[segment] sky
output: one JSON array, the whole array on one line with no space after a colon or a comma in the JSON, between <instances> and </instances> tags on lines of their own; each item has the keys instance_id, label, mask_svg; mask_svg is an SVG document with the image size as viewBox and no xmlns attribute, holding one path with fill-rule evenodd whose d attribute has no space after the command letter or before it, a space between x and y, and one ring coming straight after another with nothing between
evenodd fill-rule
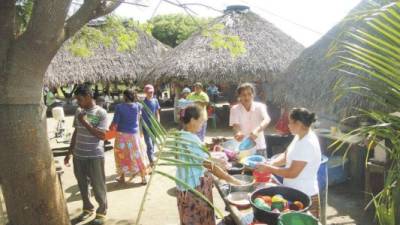
<instances>
[{"instance_id":1,"label":"sky","mask_svg":"<svg viewBox=\"0 0 400 225\"><path fill-rule=\"evenodd\" d=\"M122 0L126 2L136 2L149 6L143 7L124 3L116 9L114 13L119 16L133 19L144 22L157 15L176 13L187 13L184 9L169 3L167 1L178 3L200 3L211 7L218 10L216 11L202 6L190 6L192 15L200 17L216 17L222 15L219 11L223 11L228 5L246 5L251 8L249 9L267 20L302 44L306 47L311 45L345 17L350 10L358 4L361 0ZM78 9L83 0L73 0L73 4L71 8L71 13Z\"/></svg>"},{"instance_id":2,"label":"sky","mask_svg":"<svg viewBox=\"0 0 400 225\"><path fill-rule=\"evenodd\" d=\"M229 5L245 5L249 6L251 10L264 18L305 46L307 47L311 45L336 24L354 7L362 0L168 0L173 2L188 3L201 3L205 5L210 6L221 11ZM155 9L161 0L126 0L124 1L139 2L147 5L150 7L141 7L128 4L123 4L114 12L119 16L132 18L143 22L151 18L153 14L158 15L174 13L187 13L181 8L173 5L162 0L156 11ZM223 14L201 6L190 6L191 10L197 14L194 16L207 17L216 17Z\"/></svg>"}]
</instances>

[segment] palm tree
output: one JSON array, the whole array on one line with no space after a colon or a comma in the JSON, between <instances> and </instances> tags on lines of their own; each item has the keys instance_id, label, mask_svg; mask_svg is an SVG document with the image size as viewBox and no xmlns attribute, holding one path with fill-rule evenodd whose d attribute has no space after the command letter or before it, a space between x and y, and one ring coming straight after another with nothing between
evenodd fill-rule
<instances>
[{"instance_id":1,"label":"palm tree","mask_svg":"<svg viewBox=\"0 0 400 225\"><path fill-rule=\"evenodd\" d=\"M360 135L369 136L372 141L368 148L368 154L372 145L380 140L385 140L390 143L390 147L385 147L389 157L390 167L386 178L384 187L381 192L373 197L373 202L375 206L377 219L381 225L391 225L400 224L400 116L396 112L400 111L400 2L396 1L378 9L366 12L361 17L363 25L349 31L347 41L339 43L339 49L338 56L340 59L339 70L344 72L345 76L350 76L355 82L351 85L344 83L343 80L339 81L337 86L340 91L338 95L341 96L348 94L356 94L377 106L373 108L358 108L359 113L358 117L365 118L374 121L374 125L358 128L347 134L345 136Z\"/></svg>"}]
</instances>

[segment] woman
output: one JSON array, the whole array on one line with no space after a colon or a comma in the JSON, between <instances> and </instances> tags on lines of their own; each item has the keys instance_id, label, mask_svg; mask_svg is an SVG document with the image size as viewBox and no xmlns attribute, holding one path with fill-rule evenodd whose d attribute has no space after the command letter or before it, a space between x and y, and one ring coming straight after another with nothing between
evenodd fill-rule
<instances>
[{"instance_id":1,"label":"woman","mask_svg":"<svg viewBox=\"0 0 400 225\"><path fill-rule=\"evenodd\" d=\"M220 168L210 161L208 159L208 155L201 149L202 143L198 136L196 134L201 128L204 122L203 111L199 106L188 106L185 110L182 120L184 124L184 130L181 134L182 138L190 140L195 143L185 144L184 148L204 159L202 160L196 159L192 159L192 163L201 163L205 167L191 167L187 170L186 167L178 167L177 172L177 178L187 183L191 187L202 193L212 203L212 177L210 172L216 176L231 183L240 184L240 182L226 173ZM214 225L215 223L214 210L203 200L196 196L185 187L181 185L177 184L177 197L180 220L182 225ZM188 157L178 156L180 160L188 161Z\"/></svg>"},{"instance_id":2,"label":"woman","mask_svg":"<svg viewBox=\"0 0 400 225\"><path fill-rule=\"evenodd\" d=\"M312 123L316 121L315 114L304 108L293 108L289 115L289 124L288 124L290 131L295 137L285 152L280 155L269 164L259 164L255 169L261 172L268 171L274 174L284 177L283 185L300 190L310 196L312 201L312 205L310 211L315 217L319 218L319 193L317 175L321 160L321 152L318 137L310 127Z\"/></svg>"},{"instance_id":3,"label":"woman","mask_svg":"<svg viewBox=\"0 0 400 225\"><path fill-rule=\"evenodd\" d=\"M253 139L257 143L254 149L258 155L266 156L266 146L264 132L265 129L268 125L271 120L267 112L267 106L262 103L254 101L255 90L254 86L250 83L244 83L239 85L236 91L239 98L239 103L231 108L230 112L229 125L233 128L234 132L234 138L239 142L243 140L247 136Z\"/></svg>"},{"instance_id":4,"label":"woman","mask_svg":"<svg viewBox=\"0 0 400 225\"><path fill-rule=\"evenodd\" d=\"M110 129L116 129L117 133L114 146L115 160L117 169L117 173L119 176L116 180L121 183L125 183L125 175L129 173L132 175L132 179L136 174L140 173L142 180L142 184L146 184L146 177L149 167L148 159L145 150L140 146L139 123L140 114L142 107L137 101L137 97L136 92L129 90L125 90L123 93L125 103L117 104L114 116Z\"/></svg>"}]
</instances>

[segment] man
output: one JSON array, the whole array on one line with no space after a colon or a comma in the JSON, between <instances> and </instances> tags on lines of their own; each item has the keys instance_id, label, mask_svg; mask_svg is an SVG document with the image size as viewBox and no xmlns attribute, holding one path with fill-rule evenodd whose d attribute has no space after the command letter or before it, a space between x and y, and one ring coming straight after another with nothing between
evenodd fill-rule
<instances>
[{"instance_id":1,"label":"man","mask_svg":"<svg viewBox=\"0 0 400 225\"><path fill-rule=\"evenodd\" d=\"M207 124L207 118L208 120L207 112L206 108L209 103L209 98L207 94L203 91L203 87L201 83L199 82L198 82L194 84L194 92L190 93L187 97L187 100L189 100L193 102L197 105L201 107L203 110L203 114L205 118L203 118L205 122L204 122L202 127L200 131L197 134L201 141L204 141L205 136L206 132Z\"/></svg>"},{"instance_id":2,"label":"man","mask_svg":"<svg viewBox=\"0 0 400 225\"><path fill-rule=\"evenodd\" d=\"M239 103L231 108L229 125L233 127L234 133L234 137L237 141L241 141L247 136L253 139L256 143L256 149L258 155L266 156L266 146L264 134L264 130L270 122L270 118L267 112L267 109L265 104L254 101L255 90L252 84L248 83L242 83L237 89L237 94L239 97Z\"/></svg>"},{"instance_id":3,"label":"man","mask_svg":"<svg viewBox=\"0 0 400 225\"><path fill-rule=\"evenodd\" d=\"M73 152L73 157L74 173L77 180L83 203L83 210L82 214L70 221L75 224L85 220L92 216L94 209L89 197L89 182L93 189L96 200L99 206L96 211L96 217L88 224L95 225L99 225L104 224L107 206L104 159L104 145L103 141L107 127L107 114L104 109L96 105L93 99L93 94L89 86L78 86L74 94L77 100L79 107L76 112L73 126L76 128L73 134L69 151L64 160L65 165L69 165L70 156Z\"/></svg>"},{"instance_id":4,"label":"man","mask_svg":"<svg viewBox=\"0 0 400 225\"><path fill-rule=\"evenodd\" d=\"M218 99L219 91L217 86L216 86L212 81L207 89L207 93L212 100L212 102L216 103Z\"/></svg>"},{"instance_id":5,"label":"man","mask_svg":"<svg viewBox=\"0 0 400 225\"><path fill-rule=\"evenodd\" d=\"M152 85L148 84L144 86L144 92L146 96L143 102L155 117L159 122L160 120L160 106L158 101L154 96L154 88ZM143 126L143 133L145 141L147 148L147 154L151 165L153 165L154 157L154 145L150 135ZM152 125L151 123L150 116L145 108L143 106L142 113L142 117L144 121L149 129L152 129Z\"/></svg>"}]
</instances>

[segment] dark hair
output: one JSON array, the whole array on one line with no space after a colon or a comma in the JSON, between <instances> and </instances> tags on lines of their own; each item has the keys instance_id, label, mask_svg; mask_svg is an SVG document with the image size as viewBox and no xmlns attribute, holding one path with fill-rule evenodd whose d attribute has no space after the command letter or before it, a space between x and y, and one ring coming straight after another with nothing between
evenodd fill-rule
<instances>
[{"instance_id":1,"label":"dark hair","mask_svg":"<svg viewBox=\"0 0 400 225\"><path fill-rule=\"evenodd\" d=\"M249 83L243 83L239 85L236 90L237 95L240 95L242 91L246 89L250 89L253 94L255 94L255 88L253 84Z\"/></svg>"},{"instance_id":2,"label":"dark hair","mask_svg":"<svg viewBox=\"0 0 400 225\"><path fill-rule=\"evenodd\" d=\"M74 93L74 95L79 96L84 96L82 97L88 96L93 97L93 93L91 88L90 85L85 84L83 85L79 85L76 89Z\"/></svg>"},{"instance_id":3,"label":"dark hair","mask_svg":"<svg viewBox=\"0 0 400 225\"><path fill-rule=\"evenodd\" d=\"M185 108L184 113L182 120L184 124L188 124L191 120L192 118L196 120L200 118L202 111L202 109L198 106L189 106Z\"/></svg>"},{"instance_id":4,"label":"dark hair","mask_svg":"<svg viewBox=\"0 0 400 225\"><path fill-rule=\"evenodd\" d=\"M293 108L290 112L290 118L296 121L300 121L302 123L307 127L310 127L312 123L316 121L316 117L315 113L310 112L308 109L304 108Z\"/></svg>"},{"instance_id":5,"label":"dark hair","mask_svg":"<svg viewBox=\"0 0 400 225\"><path fill-rule=\"evenodd\" d=\"M136 91L132 89L126 89L123 93L124 97L131 102L136 102L138 100Z\"/></svg>"}]
</instances>

